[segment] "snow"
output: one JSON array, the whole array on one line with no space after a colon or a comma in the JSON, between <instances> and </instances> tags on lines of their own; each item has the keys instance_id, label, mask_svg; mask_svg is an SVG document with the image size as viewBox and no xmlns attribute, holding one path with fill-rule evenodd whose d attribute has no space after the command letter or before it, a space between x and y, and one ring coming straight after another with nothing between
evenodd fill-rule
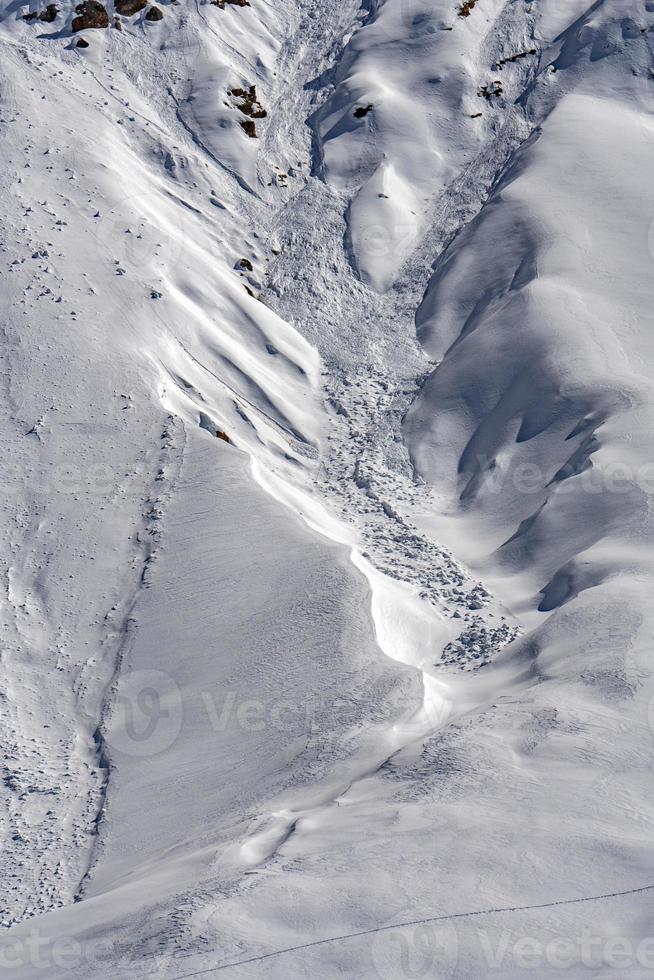
<instances>
[{"instance_id":1,"label":"snow","mask_svg":"<svg viewBox=\"0 0 654 980\"><path fill-rule=\"evenodd\" d=\"M53 24L22 19L28 7L0 2L1 312L5 369L2 391L3 509L2 795L3 971L20 978L347 977L586 975L645 977L651 973L652 787L651 331L654 198L653 4L636 0L477 0L466 13L456 1L250 0L252 4L165 3L161 22L123 16L121 30L86 30L89 48L76 48L68 0ZM266 116L248 117L233 90L253 87Z\"/></svg>"}]
</instances>

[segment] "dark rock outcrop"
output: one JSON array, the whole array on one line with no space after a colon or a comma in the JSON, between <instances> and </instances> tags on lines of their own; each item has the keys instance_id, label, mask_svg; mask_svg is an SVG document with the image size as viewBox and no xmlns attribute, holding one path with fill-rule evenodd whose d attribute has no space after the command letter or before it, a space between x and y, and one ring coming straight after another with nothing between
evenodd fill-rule
<instances>
[{"instance_id":1,"label":"dark rock outcrop","mask_svg":"<svg viewBox=\"0 0 654 980\"><path fill-rule=\"evenodd\" d=\"M115 12L124 16L132 16L144 9L147 5L147 0L115 0Z\"/></svg>"},{"instance_id":2,"label":"dark rock outcrop","mask_svg":"<svg viewBox=\"0 0 654 980\"><path fill-rule=\"evenodd\" d=\"M109 28L109 15L104 5L98 0L83 0L85 1L77 5L75 9L78 16L74 17L72 23L72 31L77 32L81 30L92 28Z\"/></svg>"},{"instance_id":3,"label":"dark rock outcrop","mask_svg":"<svg viewBox=\"0 0 654 980\"><path fill-rule=\"evenodd\" d=\"M252 85L247 88L238 87L231 90L229 94L240 100L237 107L246 115L255 119L264 118L267 116L267 112L258 100L255 85Z\"/></svg>"},{"instance_id":4,"label":"dark rock outcrop","mask_svg":"<svg viewBox=\"0 0 654 980\"><path fill-rule=\"evenodd\" d=\"M253 138L257 138L256 126L253 120L240 120L240 125L243 129L248 137Z\"/></svg>"},{"instance_id":5,"label":"dark rock outcrop","mask_svg":"<svg viewBox=\"0 0 654 980\"><path fill-rule=\"evenodd\" d=\"M145 15L145 20L152 22L159 21L163 19L163 12L158 6L152 5L148 10Z\"/></svg>"},{"instance_id":6,"label":"dark rock outcrop","mask_svg":"<svg viewBox=\"0 0 654 980\"><path fill-rule=\"evenodd\" d=\"M39 12L33 11L23 16L24 21L33 21L37 19L42 22L51 23L55 20L60 11L56 4L50 2L45 9Z\"/></svg>"},{"instance_id":7,"label":"dark rock outcrop","mask_svg":"<svg viewBox=\"0 0 654 980\"><path fill-rule=\"evenodd\" d=\"M59 12L59 8L53 3L49 3L43 11L39 15L39 20L46 23L52 23L56 18Z\"/></svg>"}]
</instances>

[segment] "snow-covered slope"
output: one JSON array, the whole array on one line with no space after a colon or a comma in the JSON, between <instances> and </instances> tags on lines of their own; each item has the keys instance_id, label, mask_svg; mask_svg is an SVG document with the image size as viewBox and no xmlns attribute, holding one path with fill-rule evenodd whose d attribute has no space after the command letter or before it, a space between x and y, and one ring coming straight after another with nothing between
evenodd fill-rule
<instances>
[{"instance_id":1,"label":"snow-covered slope","mask_svg":"<svg viewBox=\"0 0 654 980\"><path fill-rule=\"evenodd\" d=\"M57 9L0 5L3 395L3 522L2 791L3 968L16 977L381 977L582 976L647 976L651 971L651 685L651 321L654 256L654 4L637 0L446 0L175 2L129 14L123 0L107 7L108 27L71 31L78 11L66 0Z\"/></svg>"}]
</instances>

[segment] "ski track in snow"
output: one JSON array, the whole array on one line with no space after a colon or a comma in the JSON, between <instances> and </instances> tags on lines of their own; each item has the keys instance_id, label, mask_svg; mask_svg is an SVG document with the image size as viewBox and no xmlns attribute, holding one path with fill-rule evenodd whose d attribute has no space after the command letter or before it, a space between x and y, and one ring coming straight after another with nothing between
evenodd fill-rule
<instances>
[{"instance_id":1,"label":"ski track in snow","mask_svg":"<svg viewBox=\"0 0 654 980\"><path fill-rule=\"evenodd\" d=\"M192 977L203 976L222 971L263 961L267 959L332 943L341 943L351 939L357 939L381 932L394 931L430 923L507 913L511 913L566 906L599 901L636 894L641 894L654 890L654 885L647 885L623 891L554 901L537 905L477 910L422 918L406 922L399 922L367 930L327 938L309 943L277 950L258 956L229 963L215 965L207 969L177 975L169 980L187 980Z\"/></svg>"}]
</instances>

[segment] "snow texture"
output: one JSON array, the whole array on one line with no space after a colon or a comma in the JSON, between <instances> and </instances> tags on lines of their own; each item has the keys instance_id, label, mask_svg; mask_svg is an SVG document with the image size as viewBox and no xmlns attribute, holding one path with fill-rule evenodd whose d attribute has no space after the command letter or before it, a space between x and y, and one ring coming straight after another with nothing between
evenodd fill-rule
<instances>
[{"instance_id":1,"label":"snow texture","mask_svg":"<svg viewBox=\"0 0 654 980\"><path fill-rule=\"evenodd\" d=\"M650 0L231 0L174 0L159 7L108 3L109 27L72 25L90 9L0 0L0 322L3 343L1 753L2 974L18 978L347 978L651 976L654 822L653 531L654 5Z\"/></svg>"}]
</instances>

